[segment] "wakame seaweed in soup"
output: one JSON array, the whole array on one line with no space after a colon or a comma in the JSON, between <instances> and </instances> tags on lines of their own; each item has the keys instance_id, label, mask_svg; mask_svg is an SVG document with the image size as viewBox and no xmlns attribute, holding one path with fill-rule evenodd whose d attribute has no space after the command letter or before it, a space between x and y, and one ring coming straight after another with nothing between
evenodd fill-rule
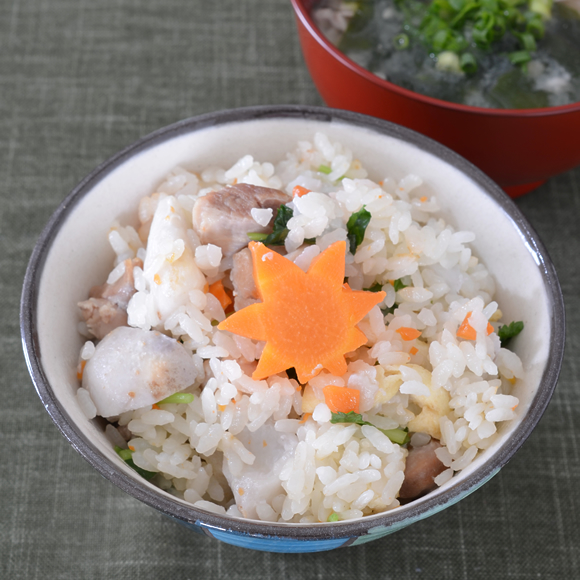
<instances>
[{"instance_id":1,"label":"wakame seaweed in soup","mask_svg":"<svg viewBox=\"0 0 580 580\"><path fill-rule=\"evenodd\" d=\"M323 0L314 7L313 16L324 35L352 60L380 77L409 90L444 100L473 106L495 108L537 108L563 105L580 101L580 0L567 0L556 2L549 0L360 0L352 3L339 0Z\"/></svg>"}]
</instances>

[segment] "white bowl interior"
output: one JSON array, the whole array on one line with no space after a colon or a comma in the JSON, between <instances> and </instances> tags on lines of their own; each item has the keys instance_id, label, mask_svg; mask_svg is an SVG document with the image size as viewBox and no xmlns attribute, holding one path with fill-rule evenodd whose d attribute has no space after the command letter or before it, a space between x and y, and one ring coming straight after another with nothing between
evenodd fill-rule
<instances>
[{"instance_id":1,"label":"white bowl interior","mask_svg":"<svg viewBox=\"0 0 580 580\"><path fill-rule=\"evenodd\" d=\"M388 176L398 179L412 172L422 177L424 194L435 193L444 209L443 214L457 229L471 230L476 233L475 253L486 265L496 280L498 301L506 321L525 320L525 331L513 342L526 370L526 379L515 384L514 393L520 400L518 418L501 426L501 435L491 448L478 456L471 466L454 477L442 490L461 481L487 462L509 438L529 407L539 386L548 357L551 334L549 300L539 265L535 262L534 253L506 213L476 182L451 165L407 142L347 123L278 118L231 123L190 132L159 143L135 155L104 176L76 205L56 236L46 260L40 284L37 317L42 365L57 400L78 428L105 455L131 476L139 477L119 459L97 423L86 419L76 402L75 393L79 385L76 374L79 350L84 341L77 331L78 316L76 304L87 297L90 286L104 282L111 268L114 256L106 238L112 221L136 224L137 205L140 198L151 193L173 167L180 165L198 171L208 166L228 167L248 152L257 160L276 163L301 140L311 140L318 130L349 147L369 171L371 178L379 180Z\"/></svg>"}]
</instances>

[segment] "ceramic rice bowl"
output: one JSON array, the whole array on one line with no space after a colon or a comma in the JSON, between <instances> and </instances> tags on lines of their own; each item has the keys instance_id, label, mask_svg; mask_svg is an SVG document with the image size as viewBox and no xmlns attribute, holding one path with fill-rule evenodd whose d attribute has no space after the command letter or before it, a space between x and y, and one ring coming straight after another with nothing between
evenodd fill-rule
<instances>
[{"instance_id":1,"label":"ceramic rice bowl","mask_svg":"<svg viewBox=\"0 0 580 580\"><path fill-rule=\"evenodd\" d=\"M21 330L27 364L38 394L49 414L68 441L102 475L128 493L193 530L234 545L271 552L313 552L360 544L385 536L449 507L488 481L518 450L541 418L556 385L564 348L564 312L561 292L554 268L539 238L517 208L501 189L470 163L438 143L402 127L356 113L329 109L293 106L269 106L217 112L181 121L148 135L106 161L80 183L60 205L45 228L32 254L24 284L21 307ZM149 194L175 165L185 165L195 171L214 164L227 168L248 152L261 161L277 162L301 140L311 140L317 131L348 146L377 180L387 173L397 180L412 172L421 176L426 189L438 196L445 221L475 233L474 249L496 280L496 298L507 320L525 320L525 331L515 340L514 349L523 362L526 378L517 383L513 393L520 401L516 418L501 424L500 435L490 448L479 454L469 466L433 492L390 511L344 522L300 524L274 523L229 517L197 508L147 482L121 460L104 433L104 421L99 418L88 420L74 397L79 385L76 373L79 351L84 341L77 331L78 318L76 304L87 297L89 289L107 277L114 256L106 241L111 222L133 223L139 199Z\"/></svg>"}]
</instances>

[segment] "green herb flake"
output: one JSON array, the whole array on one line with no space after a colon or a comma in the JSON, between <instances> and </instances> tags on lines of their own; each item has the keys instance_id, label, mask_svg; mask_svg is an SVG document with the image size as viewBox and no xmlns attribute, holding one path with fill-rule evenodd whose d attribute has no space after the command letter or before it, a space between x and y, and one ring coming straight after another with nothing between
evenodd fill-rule
<instances>
[{"instance_id":1,"label":"green herb flake","mask_svg":"<svg viewBox=\"0 0 580 580\"><path fill-rule=\"evenodd\" d=\"M402 279L398 279L396 280L395 280L393 285L395 292L397 292L404 288L405 288L409 285L404 284L402 281Z\"/></svg>"},{"instance_id":2,"label":"green herb flake","mask_svg":"<svg viewBox=\"0 0 580 580\"><path fill-rule=\"evenodd\" d=\"M365 291L374 292L378 292L382 291L382 284L377 282L370 286L372 287L362 289Z\"/></svg>"},{"instance_id":3,"label":"green herb flake","mask_svg":"<svg viewBox=\"0 0 580 580\"><path fill-rule=\"evenodd\" d=\"M366 209L364 205L359 211L352 214L347 223L347 240L348 238L350 252L354 255L359 245L363 242L366 229L369 224L372 215Z\"/></svg>"},{"instance_id":4,"label":"green herb flake","mask_svg":"<svg viewBox=\"0 0 580 580\"><path fill-rule=\"evenodd\" d=\"M524 323L521 321L514 321L508 325L504 325L500 327L497 333L499 337L501 342L501 346L505 348L513 337L517 336L524 328Z\"/></svg>"},{"instance_id":5,"label":"green herb flake","mask_svg":"<svg viewBox=\"0 0 580 580\"><path fill-rule=\"evenodd\" d=\"M266 234L257 232L247 233L248 237L252 240L261 242L267 245L283 245L289 231L287 227L287 223L293 216L293 210L285 205L281 205L278 209L273 225L273 230L271 234Z\"/></svg>"},{"instance_id":6,"label":"green herb flake","mask_svg":"<svg viewBox=\"0 0 580 580\"><path fill-rule=\"evenodd\" d=\"M326 165L320 165L318 168L318 172L322 173L327 175L331 173L332 171L331 167L330 167Z\"/></svg>"},{"instance_id":7,"label":"green herb flake","mask_svg":"<svg viewBox=\"0 0 580 580\"><path fill-rule=\"evenodd\" d=\"M339 521L339 516L336 512L332 512L334 513L331 513L327 520L329 522L334 522Z\"/></svg>"},{"instance_id":8,"label":"green herb flake","mask_svg":"<svg viewBox=\"0 0 580 580\"><path fill-rule=\"evenodd\" d=\"M332 413L330 423L334 424L341 423L353 423L362 426L364 425L375 426L370 422L363 420L362 415L354 412L353 410L347 413L340 412L336 413ZM407 443L409 439L408 432L406 429L394 429L386 430L376 427L376 428L383 433L394 443L401 445Z\"/></svg>"}]
</instances>

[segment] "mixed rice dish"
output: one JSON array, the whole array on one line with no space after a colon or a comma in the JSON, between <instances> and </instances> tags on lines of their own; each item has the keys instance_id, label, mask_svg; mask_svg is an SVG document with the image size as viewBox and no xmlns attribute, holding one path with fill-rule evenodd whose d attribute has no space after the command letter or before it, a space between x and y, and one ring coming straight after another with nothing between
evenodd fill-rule
<instances>
[{"instance_id":1,"label":"mixed rice dish","mask_svg":"<svg viewBox=\"0 0 580 580\"><path fill-rule=\"evenodd\" d=\"M246 155L228 169L209 167L198 174L177 166L159 187L141 200L137 211L139 227L114 223L107 237L117 257L107 280L79 304L79 331L87 339L79 355L77 400L87 418L105 417L105 432L121 458L153 484L195 506L215 513L270 522L309 523L342 521L391 510L446 483L493 443L503 422L516 418L518 399L509 393L516 380L525 377L520 359L504 345L524 327L522 322L504 320L494 297L495 282L469 246L476 236L444 222L437 199L415 174L396 181L387 175L369 177L361 162L345 146L318 132L275 166Z\"/></svg>"}]
</instances>

